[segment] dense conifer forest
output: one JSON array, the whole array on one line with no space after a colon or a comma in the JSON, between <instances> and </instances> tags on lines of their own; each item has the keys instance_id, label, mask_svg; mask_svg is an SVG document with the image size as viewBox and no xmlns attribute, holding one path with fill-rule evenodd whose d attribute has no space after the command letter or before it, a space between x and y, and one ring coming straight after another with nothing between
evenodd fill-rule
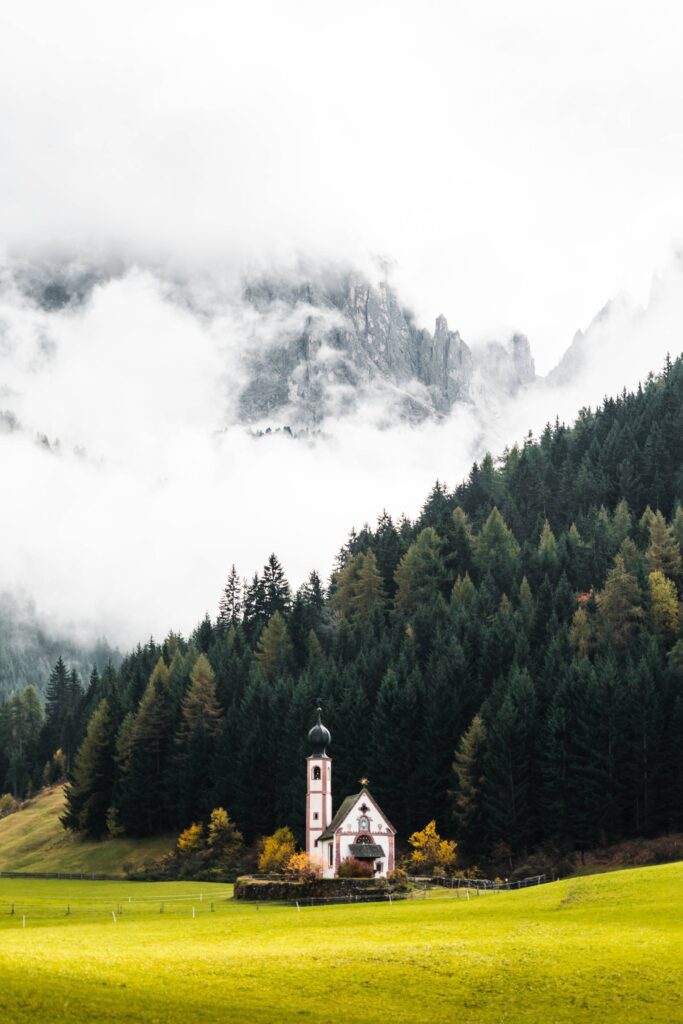
<instances>
[{"instance_id":1,"label":"dense conifer forest","mask_svg":"<svg viewBox=\"0 0 683 1024\"><path fill-rule=\"evenodd\" d=\"M67 775L66 827L98 836L123 832L140 837L206 819L214 805L225 807L249 841L287 824L303 835L306 737L319 698L331 731L335 801L356 790L363 774L403 839L434 817L441 832L457 837L465 859L475 860L506 851L516 857L543 843L562 851L586 849L613 841L683 829L683 636L680 617L683 508L683 359L637 389L580 414L573 428L556 423L495 459L487 455L452 492L437 482L415 522L382 515L375 526L349 535L327 587L315 573L293 594L276 555L248 583L230 571L216 620L206 617L188 639L171 633L162 643L150 640L126 656L119 668L93 672L85 687L60 659L52 672L45 708L30 686L0 707L0 780L17 796Z\"/></svg>"}]
</instances>

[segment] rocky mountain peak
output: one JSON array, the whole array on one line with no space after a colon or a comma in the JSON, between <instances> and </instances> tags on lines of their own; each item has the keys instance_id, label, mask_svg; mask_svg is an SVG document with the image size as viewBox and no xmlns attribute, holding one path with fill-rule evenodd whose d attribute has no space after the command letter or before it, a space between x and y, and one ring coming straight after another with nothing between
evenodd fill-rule
<instances>
[{"instance_id":1,"label":"rocky mountain peak","mask_svg":"<svg viewBox=\"0 0 683 1024\"><path fill-rule=\"evenodd\" d=\"M302 315L299 331L280 333L274 346L249 351L245 357L248 382L241 395L240 415L250 423L277 418L280 424L314 426L329 416L356 409L368 396L381 397L401 415L416 420L448 414L456 402L471 402L475 371L494 388L510 393L536 377L528 341L523 335L515 335L507 347L494 342L484 348L484 358L470 350L457 331L451 331L443 313L436 318L434 332L418 328L410 311L402 306L394 289L384 280L376 286L357 274L346 274L324 284L259 282L244 290L247 301L255 301L261 313L296 319L297 309Z\"/></svg>"}]
</instances>

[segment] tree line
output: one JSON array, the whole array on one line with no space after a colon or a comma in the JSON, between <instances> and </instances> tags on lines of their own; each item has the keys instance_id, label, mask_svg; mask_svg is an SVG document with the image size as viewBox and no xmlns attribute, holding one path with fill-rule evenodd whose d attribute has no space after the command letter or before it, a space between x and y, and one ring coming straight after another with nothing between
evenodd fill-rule
<instances>
[{"instance_id":1,"label":"tree line","mask_svg":"<svg viewBox=\"0 0 683 1024\"><path fill-rule=\"evenodd\" d=\"M188 639L175 634L139 646L117 667L93 673L85 690L60 659L51 676L44 713L30 687L0 707L0 766L7 788L18 794L67 772L66 827L92 834L148 835L208 820L213 807L225 808L249 842L287 824L301 838L304 817L306 736L319 696L333 735L333 785L337 799L357 789L362 774L402 837L435 820L471 861L506 852L515 857L542 843L567 851L683 828L683 638L680 612L683 529L683 361L679 359L639 388L581 413L572 428L557 422L495 460L488 454L454 491L437 482L415 522L382 514L376 526L349 534L327 587L315 573L294 593L275 554L248 582L232 567L216 618L205 617Z\"/></svg>"}]
</instances>

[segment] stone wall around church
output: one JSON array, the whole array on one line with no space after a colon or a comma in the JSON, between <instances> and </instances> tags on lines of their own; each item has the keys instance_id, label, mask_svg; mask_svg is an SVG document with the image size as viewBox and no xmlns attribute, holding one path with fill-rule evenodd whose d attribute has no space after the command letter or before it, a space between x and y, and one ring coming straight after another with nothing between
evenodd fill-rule
<instances>
[{"instance_id":1,"label":"stone wall around church","mask_svg":"<svg viewBox=\"0 0 683 1024\"><path fill-rule=\"evenodd\" d=\"M387 883L385 878L351 879L318 879L308 882L292 880L280 880L260 879L249 876L241 876L234 884L234 898L253 902L266 901L286 901L310 899L328 899L357 896L362 897L381 896L387 892Z\"/></svg>"}]
</instances>

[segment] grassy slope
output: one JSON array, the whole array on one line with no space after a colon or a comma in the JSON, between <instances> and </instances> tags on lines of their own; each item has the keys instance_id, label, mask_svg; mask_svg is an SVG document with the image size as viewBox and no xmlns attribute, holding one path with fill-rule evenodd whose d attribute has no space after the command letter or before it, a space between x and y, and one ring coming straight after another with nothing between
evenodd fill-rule
<instances>
[{"instance_id":1,"label":"grassy slope","mask_svg":"<svg viewBox=\"0 0 683 1024\"><path fill-rule=\"evenodd\" d=\"M64 805L63 789L59 786L43 791L22 810L0 820L0 871L52 872L61 871L72 873L87 872L124 875L122 864L129 863L139 866L164 854L172 847L172 840L167 837L139 840L123 838L110 839L99 842L81 839L65 831L58 820Z\"/></svg>"},{"instance_id":2,"label":"grassy slope","mask_svg":"<svg viewBox=\"0 0 683 1024\"><path fill-rule=\"evenodd\" d=\"M166 883L163 889L130 883L46 883L0 880L0 1018L17 1023L98 1020L112 1022L286 1022L297 1020L325 1024L347 1020L440 1024L453 1021L532 1024L637 1024L683 1020L683 863L568 880L533 889L463 900L439 895L426 901L307 909L230 904L216 887L214 913L203 899L184 883ZM9 900L23 901L29 913L26 929L7 912ZM110 914L116 895L125 909L116 924ZM67 918L60 908L69 897L77 912ZM39 919L39 908L62 916ZM172 893L193 896L172 903ZM97 909L100 916L89 920L85 912ZM168 900L161 915L159 895ZM131 894L141 902L128 906Z\"/></svg>"}]
</instances>

